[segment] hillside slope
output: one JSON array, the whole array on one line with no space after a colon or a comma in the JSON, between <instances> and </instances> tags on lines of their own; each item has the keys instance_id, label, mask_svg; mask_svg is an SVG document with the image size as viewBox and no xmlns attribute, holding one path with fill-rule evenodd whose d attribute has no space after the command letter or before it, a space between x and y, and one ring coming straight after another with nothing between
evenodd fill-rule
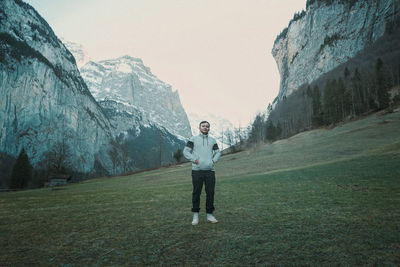
<instances>
[{"instance_id":1,"label":"hillside slope","mask_svg":"<svg viewBox=\"0 0 400 267\"><path fill-rule=\"evenodd\" d=\"M400 111L388 114L377 114L330 129L320 129L302 133L287 139L261 146L252 150L224 156L217 165L216 216L221 222L215 225L205 224L205 217L202 213L200 224L196 227L190 226L191 216L190 208L191 194L190 165L185 164L132 175L105 179L96 179L77 184L71 184L59 190L42 189L0 194L0 266L45 265L55 266L66 265L118 265L122 266L163 264L168 265L220 265L224 264L240 266L253 265L400 265L399 197L400 187Z\"/></svg>"}]
</instances>

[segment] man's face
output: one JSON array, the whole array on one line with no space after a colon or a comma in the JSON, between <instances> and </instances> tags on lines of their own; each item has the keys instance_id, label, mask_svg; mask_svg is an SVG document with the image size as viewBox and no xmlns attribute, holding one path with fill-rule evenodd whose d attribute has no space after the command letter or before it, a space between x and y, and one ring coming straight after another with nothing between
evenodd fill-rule
<instances>
[{"instance_id":1,"label":"man's face","mask_svg":"<svg viewBox=\"0 0 400 267\"><path fill-rule=\"evenodd\" d=\"M202 134L208 134L210 127L211 126L207 123L202 123L201 125L200 123L199 129Z\"/></svg>"}]
</instances>

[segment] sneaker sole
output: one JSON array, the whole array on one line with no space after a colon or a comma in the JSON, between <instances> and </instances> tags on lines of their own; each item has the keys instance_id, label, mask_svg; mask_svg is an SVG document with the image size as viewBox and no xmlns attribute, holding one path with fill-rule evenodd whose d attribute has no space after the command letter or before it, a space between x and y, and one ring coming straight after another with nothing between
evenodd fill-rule
<instances>
[{"instance_id":1,"label":"sneaker sole","mask_svg":"<svg viewBox=\"0 0 400 267\"><path fill-rule=\"evenodd\" d=\"M213 224L218 223L218 221L213 221L207 220L208 223L212 223Z\"/></svg>"}]
</instances>

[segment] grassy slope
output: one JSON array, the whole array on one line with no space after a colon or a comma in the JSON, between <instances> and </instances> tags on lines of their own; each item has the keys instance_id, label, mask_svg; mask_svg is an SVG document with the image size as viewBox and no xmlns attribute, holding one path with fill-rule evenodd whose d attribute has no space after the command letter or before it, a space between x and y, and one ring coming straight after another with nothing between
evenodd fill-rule
<instances>
[{"instance_id":1,"label":"grassy slope","mask_svg":"<svg viewBox=\"0 0 400 267\"><path fill-rule=\"evenodd\" d=\"M375 115L328 130L315 130L251 150L223 157L217 167L216 216L221 222L215 225L206 224L203 212L201 223L195 227L191 226L191 191L190 168L188 164L123 177L91 180L84 183L69 185L60 190L42 189L0 194L0 266L33 265L71 266L86 265L150 265L162 263L166 265L269 265L384 265L400 265L400 111L382 116Z\"/></svg>"}]
</instances>

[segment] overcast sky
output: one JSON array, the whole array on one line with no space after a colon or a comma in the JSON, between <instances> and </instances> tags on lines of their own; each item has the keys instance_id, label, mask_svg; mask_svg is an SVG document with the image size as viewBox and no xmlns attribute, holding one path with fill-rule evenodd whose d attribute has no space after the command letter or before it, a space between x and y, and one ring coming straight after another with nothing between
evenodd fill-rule
<instances>
[{"instance_id":1,"label":"overcast sky","mask_svg":"<svg viewBox=\"0 0 400 267\"><path fill-rule=\"evenodd\" d=\"M279 75L276 64L271 54L273 43L277 35L285 28L295 12L305 9L306 0L112 0L27 0L31 5L43 16L58 36L83 45L92 59L97 60L114 58L124 55L141 58L146 66L150 67L153 74L165 82L171 84L174 90L178 90L182 103L187 113L195 112L199 114L212 113L228 119L237 126L245 126L277 96L279 88Z\"/></svg>"}]
</instances>

